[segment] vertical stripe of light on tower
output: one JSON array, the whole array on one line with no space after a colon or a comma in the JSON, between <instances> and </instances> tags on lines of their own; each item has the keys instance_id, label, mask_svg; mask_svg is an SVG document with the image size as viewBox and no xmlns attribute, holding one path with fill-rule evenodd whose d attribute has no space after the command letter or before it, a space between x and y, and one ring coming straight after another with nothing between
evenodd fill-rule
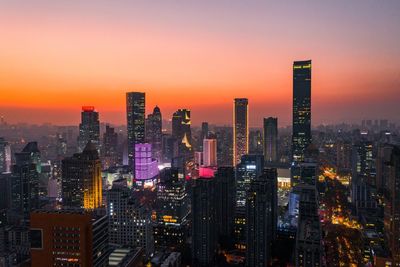
<instances>
[{"instance_id":1,"label":"vertical stripe of light on tower","mask_svg":"<svg viewBox=\"0 0 400 267\"><path fill-rule=\"evenodd\" d=\"M233 165L235 166L239 163L242 156L248 153L248 136L249 132L248 125L248 98L237 98L234 100L233 123Z\"/></svg>"}]
</instances>

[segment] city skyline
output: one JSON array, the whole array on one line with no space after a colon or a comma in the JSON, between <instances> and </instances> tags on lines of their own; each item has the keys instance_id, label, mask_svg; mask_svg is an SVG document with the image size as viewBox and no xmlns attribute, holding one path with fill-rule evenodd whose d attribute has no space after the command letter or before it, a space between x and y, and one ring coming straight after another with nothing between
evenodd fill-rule
<instances>
[{"instance_id":1,"label":"city skyline","mask_svg":"<svg viewBox=\"0 0 400 267\"><path fill-rule=\"evenodd\" d=\"M399 65L399 29L400 19L395 12L400 6L398 1L368 2L361 4L343 2L315 2L311 5L260 2L246 3L222 1L216 4L193 2L151 3L139 1L135 5L116 3L111 6L100 0L95 6L82 3L54 3L39 0L35 5L14 1L5 4L0 21L10 26L2 30L5 40L0 46L0 54L4 60L0 64L0 73L2 73L0 114L11 123L22 122L64 124L76 124L79 120L79 108L86 105L95 106L100 115L100 121L121 124L125 123L125 92L142 91L147 93L146 114L150 113L156 104L163 110L164 118L170 118L177 107L191 109L193 123L198 126L203 120L215 124L231 124L231 100L238 97L249 98L249 126L261 126L263 117L279 117L281 126L289 125L291 120L291 65L293 61L313 59L313 124L361 121L368 118L377 119L385 118L398 122L396 115L400 80ZM296 14L304 11L311 15L298 20Z\"/></svg>"}]
</instances>

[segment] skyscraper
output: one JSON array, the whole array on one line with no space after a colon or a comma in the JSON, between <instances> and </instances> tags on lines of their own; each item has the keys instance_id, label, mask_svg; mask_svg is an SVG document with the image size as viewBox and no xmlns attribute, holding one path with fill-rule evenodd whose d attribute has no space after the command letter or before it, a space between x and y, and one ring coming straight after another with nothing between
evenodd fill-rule
<instances>
[{"instance_id":1,"label":"skyscraper","mask_svg":"<svg viewBox=\"0 0 400 267\"><path fill-rule=\"evenodd\" d=\"M293 113L292 132L292 155L293 161L303 161L304 159L305 150L311 142L311 71L311 59L306 61L295 61L293 64Z\"/></svg>"},{"instance_id":2,"label":"skyscraper","mask_svg":"<svg viewBox=\"0 0 400 267\"><path fill-rule=\"evenodd\" d=\"M270 260L271 249L272 241L275 235L277 220L277 173L276 169L266 169L263 175L260 176L251 182L249 190L247 191L246 210L246 266L267 266Z\"/></svg>"},{"instance_id":3,"label":"skyscraper","mask_svg":"<svg viewBox=\"0 0 400 267\"><path fill-rule=\"evenodd\" d=\"M322 240L322 236L320 220L318 212L318 197L316 187L311 185L302 184L298 186L297 190L299 190L299 214L296 238L295 255L296 266L302 267L311 266L321 266L322 263L323 249L321 241Z\"/></svg>"},{"instance_id":4,"label":"skyscraper","mask_svg":"<svg viewBox=\"0 0 400 267\"><path fill-rule=\"evenodd\" d=\"M108 223L107 216L95 213L91 213L80 210L57 210L49 211L38 211L32 212L30 221L31 253L32 266L86 266L101 267L108 266L108 257L109 253L108 240Z\"/></svg>"},{"instance_id":5,"label":"skyscraper","mask_svg":"<svg viewBox=\"0 0 400 267\"><path fill-rule=\"evenodd\" d=\"M114 128L109 126L110 125L106 125L106 130L103 136L103 144L102 155L103 167L106 169L119 163L118 150L118 134L116 133Z\"/></svg>"},{"instance_id":6,"label":"skyscraper","mask_svg":"<svg viewBox=\"0 0 400 267\"><path fill-rule=\"evenodd\" d=\"M264 148L263 150L264 158L266 162L276 162L278 158L277 157L277 151L278 129L278 119L276 118L270 117L268 118L264 118L263 131L263 144Z\"/></svg>"},{"instance_id":7,"label":"skyscraper","mask_svg":"<svg viewBox=\"0 0 400 267\"><path fill-rule=\"evenodd\" d=\"M215 179L200 178L196 180L192 189L192 203L191 201L192 209L192 254L193 266L212 266L217 247L217 228L215 227L216 221L216 210L215 206L216 202L215 185Z\"/></svg>"},{"instance_id":8,"label":"skyscraper","mask_svg":"<svg viewBox=\"0 0 400 267\"><path fill-rule=\"evenodd\" d=\"M160 164L162 157L162 115L159 107L157 106L153 109L153 113L148 115L146 122L146 141L152 145L152 157L155 158Z\"/></svg>"},{"instance_id":9,"label":"skyscraper","mask_svg":"<svg viewBox=\"0 0 400 267\"><path fill-rule=\"evenodd\" d=\"M236 98L234 101L233 127L233 165L236 166L240 162L242 155L248 154L249 148L249 142L248 137L249 133L248 122L248 98Z\"/></svg>"},{"instance_id":10,"label":"skyscraper","mask_svg":"<svg viewBox=\"0 0 400 267\"><path fill-rule=\"evenodd\" d=\"M246 197L246 191L249 189L251 181L255 179L262 174L264 167L264 160L263 155L245 155L241 157L241 162L237 165L236 170L236 178L237 194L236 198L238 207L245 207Z\"/></svg>"},{"instance_id":11,"label":"skyscraper","mask_svg":"<svg viewBox=\"0 0 400 267\"><path fill-rule=\"evenodd\" d=\"M126 95L127 121L128 150L128 163L134 174L135 166L134 158L135 148L135 144L145 143L145 93L137 92L127 92Z\"/></svg>"},{"instance_id":12,"label":"skyscraper","mask_svg":"<svg viewBox=\"0 0 400 267\"><path fill-rule=\"evenodd\" d=\"M205 167L216 166L217 166L217 140L215 139L203 139L203 164Z\"/></svg>"},{"instance_id":13,"label":"skyscraper","mask_svg":"<svg viewBox=\"0 0 400 267\"><path fill-rule=\"evenodd\" d=\"M226 239L230 240L233 232L234 220L236 204L236 200L235 198L236 194L235 175L233 167L219 167L217 172L215 176L216 184L216 195L217 199L216 204L217 221L218 231L218 236Z\"/></svg>"},{"instance_id":14,"label":"skyscraper","mask_svg":"<svg viewBox=\"0 0 400 267\"><path fill-rule=\"evenodd\" d=\"M29 142L21 152L15 154L16 162L12 167L11 190L11 206L13 210L23 214L25 218L29 217L29 212L39 207L39 184L40 162L40 153L36 142Z\"/></svg>"},{"instance_id":15,"label":"skyscraper","mask_svg":"<svg viewBox=\"0 0 400 267\"><path fill-rule=\"evenodd\" d=\"M101 167L101 163L95 146L90 141L86 146L82 153L75 153L72 157L64 159L62 162L62 193L63 205L67 207L76 207L88 209L94 209L100 207L102 204L102 188Z\"/></svg>"},{"instance_id":16,"label":"skyscraper","mask_svg":"<svg viewBox=\"0 0 400 267\"><path fill-rule=\"evenodd\" d=\"M182 155L186 153L187 152L192 150L192 146L191 125L191 115L190 110L184 109L179 109L173 114L172 121L172 135L178 140L179 146L179 154Z\"/></svg>"},{"instance_id":17,"label":"skyscraper","mask_svg":"<svg viewBox=\"0 0 400 267\"><path fill-rule=\"evenodd\" d=\"M10 145L6 142L4 138L0 138L0 174L5 172L7 173L11 171L11 150Z\"/></svg>"},{"instance_id":18,"label":"skyscraper","mask_svg":"<svg viewBox=\"0 0 400 267\"><path fill-rule=\"evenodd\" d=\"M154 234L155 244L158 248L163 247L174 249L181 249L185 244L189 222L189 198L184 179L178 179L178 170L171 168L164 168L161 174L162 180L157 185L157 198L156 203L157 217L157 221L154 227Z\"/></svg>"},{"instance_id":19,"label":"skyscraper","mask_svg":"<svg viewBox=\"0 0 400 267\"><path fill-rule=\"evenodd\" d=\"M153 251L153 240L151 220L151 214L148 209L132 196L131 190L124 186L119 185L115 183L111 190L107 191L107 207L109 222L110 243L131 247L143 247L148 257Z\"/></svg>"},{"instance_id":20,"label":"skyscraper","mask_svg":"<svg viewBox=\"0 0 400 267\"><path fill-rule=\"evenodd\" d=\"M79 125L78 148L78 152L82 152L85 147L90 140L93 143L98 151L100 147L100 131L99 114L93 106L83 106L81 114L81 122Z\"/></svg>"},{"instance_id":21,"label":"skyscraper","mask_svg":"<svg viewBox=\"0 0 400 267\"><path fill-rule=\"evenodd\" d=\"M250 188L251 182L262 174L264 167L264 159L263 155L243 155L240 164L237 165L235 174L236 178L236 202L235 221L234 226L235 240L235 244L236 248L242 250L246 248L246 193Z\"/></svg>"}]
</instances>

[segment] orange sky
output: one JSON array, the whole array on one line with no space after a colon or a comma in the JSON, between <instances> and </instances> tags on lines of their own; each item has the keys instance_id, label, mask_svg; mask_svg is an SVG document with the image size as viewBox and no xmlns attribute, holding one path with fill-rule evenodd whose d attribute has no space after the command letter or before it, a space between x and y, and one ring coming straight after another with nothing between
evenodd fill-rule
<instances>
[{"instance_id":1,"label":"orange sky","mask_svg":"<svg viewBox=\"0 0 400 267\"><path fill-rule=\"evenodd\" d=\"M222 1L216 4L210 2L180 1L149 3L142 1L138 3L99 1L92 5L76 3L64 4L42 0L37 5L16 1L9 4L0 4L0 24L8 27L0 27L0 112L9 122L50 122L60 124L78 123L81 105L94 105L100 113L101 120L116 123L125 123L125 91L145 91L148 111L158 104L166 118L177 108L190 108L195 123L206 121L230 124L233 97L249 97L251 125L260 125L263 116L278 116L282 125L289 124L291 115L292 60L313 59L313 124L357 120L368 117L398 120L400 79L399 16L394 16L393 8L400 5L387 0L387 6L370 3L363 6L311 3L308 16L296 17L303 7L266 4L260 1L245 5L239 2Z\"/></svg>"}]
</instances>

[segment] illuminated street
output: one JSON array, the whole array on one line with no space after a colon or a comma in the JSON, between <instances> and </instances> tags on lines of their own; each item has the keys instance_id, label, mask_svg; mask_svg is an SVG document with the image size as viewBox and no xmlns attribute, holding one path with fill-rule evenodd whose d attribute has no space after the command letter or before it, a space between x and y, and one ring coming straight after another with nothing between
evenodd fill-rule
<instances>
[{"instance_id":1,"label":"illuminated street","mask_svg":"<svg viewBox=\"0 0 400 267\"><path fill-rule=\"evenodd\" d=\"M324 242L327 262L331 263L334 266L359 266L363 264L361 232L360 231L361 227L356 221L351 219L350 214L350 204L348 201L348 188L343 185L332 171L324 170L323 175L327 188L324 196L320 202L322 209L321 213L323 222L322 226L325 233Z\"/></svg>"}]
</instances>

